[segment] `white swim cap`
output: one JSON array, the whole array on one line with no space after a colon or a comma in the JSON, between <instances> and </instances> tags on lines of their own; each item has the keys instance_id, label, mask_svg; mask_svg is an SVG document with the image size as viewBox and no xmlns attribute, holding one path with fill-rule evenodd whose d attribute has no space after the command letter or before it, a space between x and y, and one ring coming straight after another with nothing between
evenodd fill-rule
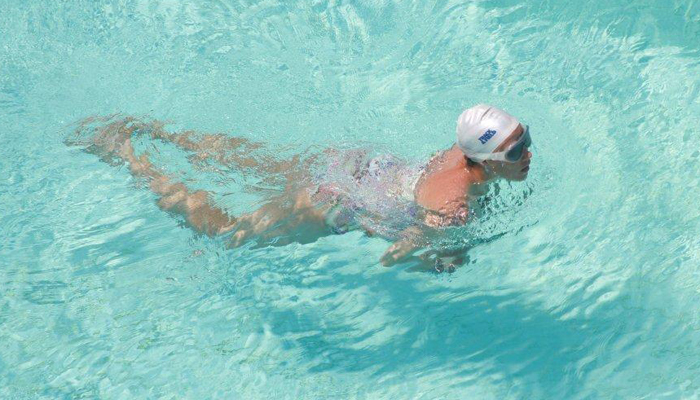
<instances>
[{"instance_id":1,"label":"white swim cap","mask_svg":"<svg viewBox=\"0 0 700 400\"><path fill-rule=\"evenodd\" d=\"M502 110L485 104L479 104L464 111L459 117L457 121L457 145L467 157L479 162L488 159L488 155L509 137L519 124L519 120Z\"/></svg>"}]
</instances>

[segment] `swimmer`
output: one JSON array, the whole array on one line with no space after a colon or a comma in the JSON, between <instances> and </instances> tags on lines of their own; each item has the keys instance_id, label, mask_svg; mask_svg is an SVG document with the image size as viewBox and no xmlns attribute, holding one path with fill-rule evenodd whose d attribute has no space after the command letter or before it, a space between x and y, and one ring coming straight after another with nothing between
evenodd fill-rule
<instances>
[{"instance_id":1,"label":"swimmer","mask_svg":"<svg viewBox=\"0 0 700 400\"><path fill-rule=\"evenodd\" d=\"M113 117L88 118L80 122L73 137L66 140L67 144L84 146L85 150L112 164L126 163L132 176L146 179L150 188L158 197L157 205L165 211L180 215L193 230L209 236L231 234L230 247L237 247L252 240L258 245L285 245L293 242L310 243L324 236L360 229L371 236L376 232L353 219L354 208L361 207L335 191L333 182L322 182L315 188L299 186L298 182L309 182L310 166L314 159L302 161L298 156L288 160L252 157L251 152L264 146L248 139L217 134L201 135L191 131L172 133L165 130L163 123L142 121L133 117L119 118ZM336 161L357 185L370 185L372 190L387 190L410 199L420 211L415 225L404 229L398 238L380 258L381 265L388 266L409 260L421 248L422 236L445 227L463 225L468 222L470 202L486 193L488 184L499 179L521 181L527 178L532 155L529 151L531 141L528 128L506 112L491 106L480 104L465 110L457 120L457 143L433 157L424 165L417 168L403 165L389 156L365 160L350 151L327 150L324 155ZM147 154L136 155L131 139L137 133L147 133L152 139L169 142L192 154L192 160L196 162L211 159L225 165L253 171L272 180L279 177L284 190L252 213L234 217L213 202L211 193L201 190L194 190L168 176L152 164ZM460 254L425 252L419 259L436 256L436 264L453 268L462 262ZM376 189L372 185L378 182L384 183Z\"/></svg>"}]
</instances>

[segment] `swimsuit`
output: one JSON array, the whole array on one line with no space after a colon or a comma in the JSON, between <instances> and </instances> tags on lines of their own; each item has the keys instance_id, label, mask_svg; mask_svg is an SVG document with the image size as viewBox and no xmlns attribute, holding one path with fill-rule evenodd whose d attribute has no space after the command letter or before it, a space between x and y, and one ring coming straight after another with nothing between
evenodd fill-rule
<instances>
[{"instance_id":1,"label":"swimsuit","mask_svg":"<svg viewBox=\"0 0 700 400\"><path fill-rule=\"evenodd\" d=\"M426 166L414 166L396 157L389 155L371 156L368 150L352 150L345 152L334 152L326 170L317 176L319 184L313 196L317 201L332 205L326 213L326 223L334 233L343 233L369 225L371 230L377 230L384 234L401 228L414 220L420 208L415 202L413 191Z\"/></svg>"}]
</instances>

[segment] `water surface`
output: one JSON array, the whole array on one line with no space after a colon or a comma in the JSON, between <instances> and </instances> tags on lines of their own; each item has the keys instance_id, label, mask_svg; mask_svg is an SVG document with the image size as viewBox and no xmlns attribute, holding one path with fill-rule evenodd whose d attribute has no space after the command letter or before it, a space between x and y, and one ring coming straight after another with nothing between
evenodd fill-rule
<instances>
[{"instance_id":1,"label":"water surface","mask_svg":"<svg viewBox=\"0 0 700 400\"><path fill-rule=\"evenodd\" d=\"M700 150L700 7L695 1L598 1L586 4L545 1L166 1L162 0L78 1L62 4L8 0L0 18L0 172L0 398L348 398L485 399L554 398L693 398L700 395L700 208ZM500 212L469 228L478 237L496 237L471 249L468 263L453 274L414 273L407 266L385 269L377 263L389 242L355 233L325 238L315 243L274 248L226 250L222 241L198 236L155 205L155 197L127 172L62 142L78 119L116 113L170 121L169 129L192 129L257 139L293 155L314 146L369 144L409 159L422 160L454 141L455 119L463 109L481 101L499 105L531 126L535 156L529 182L502 186ZM261 193L245 189L246 177L233 169L225 174L198 172L173 155L172 160L191 186L210 190L234 213L250 211L261 201Z\"/></svg>"}]
</instances>

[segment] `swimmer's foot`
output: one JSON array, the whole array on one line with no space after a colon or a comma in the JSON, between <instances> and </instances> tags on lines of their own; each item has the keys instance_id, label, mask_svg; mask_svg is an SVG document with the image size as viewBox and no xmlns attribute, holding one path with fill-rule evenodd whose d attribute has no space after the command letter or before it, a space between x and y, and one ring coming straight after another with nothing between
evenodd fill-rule
<instances>
[{"instance_id":1,"label":"swimmer's foot","mask_svg":"<svg viewBox=\"0 0 700 400\"><path fill-rule=\"evenodd\" d=\"M65 140L65 144L73 146L82 146L86 152L97 155L102 160L112 165L120 165L129 160L129 156L133 157L133 151L130 140L134 132L138 129L138 125L133 118L125 118L113 120L114 115L102 118L90 117L80 122L73 135Z\"/></svg>"}]
</instances>

